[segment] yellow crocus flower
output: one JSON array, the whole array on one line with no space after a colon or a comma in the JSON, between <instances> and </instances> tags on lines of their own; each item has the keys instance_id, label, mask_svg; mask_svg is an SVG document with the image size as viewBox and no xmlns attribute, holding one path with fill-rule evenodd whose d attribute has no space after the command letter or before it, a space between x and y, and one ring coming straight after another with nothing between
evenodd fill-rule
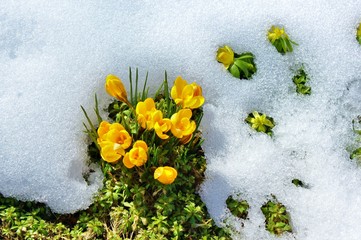
<instances>
[{"instance_id":1,"label":"yellow crocus flower","mask_svg":"<svg viewBox=\"0 0 361 240\"><path fill-rule=\"evenodd\" d=\"M108 94L112 96L118 100L125 103L129 104L128 100L127 99L127 93L124 86L122 82L117 76L109 74L106 78L105 88Z\"/></svg>"},{"instance_id":2,"label":"yellow crocus flower","mask_svg":"<svg viewBox=\"0 0 361 240\"><path fill-rule=\"evenodd\" d=\"M155 170L154 175L154 179L156 179L160 182L164 184L169 184L173 183L177 176L177 170L171 167L167 166L163 167L159 167Z\"/></svg>"},{"instance_id":3,"label":"yellow crocus flower","mask_svg":"<svg viewBox=\"0 0 361 240\"><path fill-rule=\"evenodd\" d=\"M160 110L156 110L152 115L152 121L154 124L154 129L159 138L164 139L168 139L169 137L168 135L164 134L164 133L169 131L171 128L171 123L170 119L166 118L163 118L163 115L161 111Z\"/></svg>"},{"instance_id":4,"label":"yellow crocus flower","mask_svg":"<svg viewBox=\"0 0 361 240\"><path fill-rule=\"evenodd\" d=\"M138 166L138 167L143 165L147 162L148 158L148 148L147 143L141 140L139 140L135 142L132 149L127 153L125 155L123 159L123 161L124 165L128 168L133 168L134 166Z\"/></svg>"},{"instance_id":5,"label":"yellow crocus flower","mask_svg":"<svg viewBox=\"0 0 361 240\"><path fill-rule=\"evenodd\" d=\"M192 111L189 109L183 109L178 112L172 115L171 120L172 125L171 127L171 131L174 136L178 138L182 138L191 134L195 131L196 127L196 125L195 121L191 120L192 115Z\"/></svg>"},{"instance_id":6,"label":"yellow crocus flower","mask_svg":"<svg viewBox=\"0 0 361 240\"><path fill-rule=\"evenodd\" d=\"M137 104L136 108L137 120L141 127L145 129L146 128L149 130L153 128L154 127L154 123L152 120L152 115L156 110L154 101L152 98L148 98L143 102L141 101Z\"/></svg>"},{"instance_id":7,"label":"yellow crocus flower","mask_svg":"<svg viewBox=\"0 0 361 240\"><path fill-rule=\"evenodd\" d=\"M217 61L223 64L226 69L228 69L230 65L232 65L234 62L234 53L231 47L230 47L226 45L225 46L218 49L217 54Z\"/></svg>"},{"instance_id":8,"label":"yellow crocus flower","mask_svg":"<svg viewBox=\"0 0 361 240\"><path fill-rule=\"evenodd\" d=\"M361 38L361 23L360 23L357 29L357 37L360 38Z\"/></svg>"},{"instance_id":9,"label":"yellow crocus flower","mask_svg":"<svg viewBox=\"0 0 361 240\"><path fill-rule=\"evenodd\" d=\"M108 162L114 162L118 161L121 157L125 155L125 150L130 146L132 142L132 138L122 125L118 123L109 124L107 121L103 121L98 129L98 137L97 141L101 149L100 153L103 159Z\"/></svg>"},{"instance_id":10,"label":"yellow crocus flower","mask_svg":"<svg viewBox=\"0 0 361 240\"><path fill-rule=\"evenodd\" d=\"M105 134L108 132L111 125L110 123L106 121L102 121L99 126L98 131L97 129L98 137L97 141L98 143L100 142L105 139L104 138Z\"/></svg>"},{"instance_id":11,"label":"yellow crocus flower","mask_svg":"<svg viewBox=\"0 0 361 240\"><path fill-rule=\"evenodd\" d=\"M175 81L173 86L171 90L171 96L174 100L177 105L182 105L183 108L188 108L193 109L201 107L204 103L205 99L202 95L202 88L197 84L196 83L188 84L186 80L182 79L182 77L178 76Z\"/></svg>"}]
</instances>

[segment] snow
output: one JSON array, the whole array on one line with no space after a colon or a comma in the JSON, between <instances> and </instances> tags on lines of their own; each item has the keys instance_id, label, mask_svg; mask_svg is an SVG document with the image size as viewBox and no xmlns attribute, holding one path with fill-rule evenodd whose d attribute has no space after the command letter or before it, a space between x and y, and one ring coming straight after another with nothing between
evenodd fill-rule
<instances>
[{"instance_id":1,"label":"snow","mask_svg":"<svg viewBox=\"0 0 361 240\"><path fill-rule=\"evenodd\" d=\"M212 217L219 224L229 216L225 202L228 196L238 194L250 204L249 218L242 229L239 220L232 218L227 222L240 231L232 236L236 239L275 239L264 229L264 218L260 208L273 194L285 205L290 213L294 234L282 237L286 239L358 239L361 234L361 216L359 212L361 204L361 169L350 159L346 148L354 143L351 122L360 113L361 47L355 39L356 26L361 20L361 2L354 0L280 1L155 1L46 1L42 0L16 1L5 0L1 2L0 15L0 135L0 191L3 195L44 202L57 212L72 212L90 205L93 197L101 186L101 174L97 166L88 185L81 174L88 171L86 149L87 142L82 125L83 117L80 105L91 111L95 91L105 106L110 99L103 90L105 75L112 73L127 81L128 66L138 67L142 77L149 70L150 84L155 87L160 83L166 69L170 80L180 75L189 81L197 81L203 88L207 103L204 107L205 116L202 124L207 165L206 180L202 186L201 195ZM215 59L217 48L225 44L229 45L238 53L253 52L258 71L250 81L234 79ZM284 26L289 36L299 44L292 54L280 55L267 39L266 32L273 24ZM255 132L243 121L252 110L265 113L275 119L274 138ZM313 88L310 96L297 95L292 81L293 69L303 63ZM309 189L296 187L291 182L295 177L310 185Z\"/></svg>"}]
</instances>

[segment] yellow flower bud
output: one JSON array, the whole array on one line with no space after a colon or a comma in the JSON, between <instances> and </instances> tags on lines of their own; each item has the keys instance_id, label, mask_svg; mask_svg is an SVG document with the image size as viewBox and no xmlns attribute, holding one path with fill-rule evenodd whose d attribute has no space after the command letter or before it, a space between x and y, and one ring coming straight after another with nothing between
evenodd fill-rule
<instances>
[{"instance_id":1,"label":"yellow flower bud","mask_svg":"<svg viewBox=\"0 0 361 240\"><path fill-rule=\"evenodd\" d=\"M118 100L125 103L129 104L129 103L127 99L127 93L124 86L122 82L117 76L113 75L108 75L106 78L105 88L108 94L112 96Z\"/></svg>"},{"instance_id":2,"label":"yellow flower bud","mask_svg":"<svg viewBox=\"0 0 361 240\"><path fill-rule=\"evenodd\" d=\"M154 127L154 123L152 120L152 115L156 110L154 101L152 98L148 98L143 102L139 101L136 107L136 111L138 123L142 126L141 127L145 129L146 128L149 130L153 128Z\"/></svg>"},{"instance_id":3,"label":"yellow flower bud","mask_svg":"<svg viewBox=\"0 0 361 240\"><path fill-rule=\"evenodd\" d=\"M187 81L178 76L171 90L171 96L174 100L176 104L180 104L184 108L188 108L193 109L201 107L204 103L205 99L202 95L202 88L197 84L196 83L188 84Z\"/></svg>"},{"instance_id":4,"label":"yellow flower bud","mask_svg":"<svg viewBox=\"0 0 361 240\"><path fill-rule=\"evenodd\" d=\"M283 37L283 38L287 39L289 38L287 34L285 32L284 28L280 28L275 26L272 26L270 30L268 32L268 38L269 40L272 44L277 40Z\"/></svg>"},{"instance_id":5,"label":"yellow flower bud","mask_svg":"<svg viewBox=\"0 0 361 240\"><path fill-rule=\"evenodd\" d=\"M139 140L135 142L132 149L124 156L123 161L124 165L128 168L131 168L135 166L141 166L145 164L148 159L148 148L147 144L143 141L141 140Z\"/></svg>"},{"instance_id":6,"label":"yellow flower bud","mask_svg":"<svg viewBox=\"0 0 361 240\"><path fill-rule=\"evenodd\" d=\"M231 64L232 65L234 61L234 53L232 49L229 46L225 45L225 46L218 49L217 54L217 61L224 64L223 65L227 70Z\"/></svg>"},{"instance_id":7,"label":"yellow flower bud","mask_svg":"<svg viewBox=\"0 0 361 240\"><path fill-rule=\"evenodd\" d=\"M160 182L164 184L169 184L173 183L177 176L177 172L174 168L167 166L164 167L159 167L155 170L154 175L154 179L156 179Z\"/></svg>"},{"instance_id":8,"label":"yellow flower bud","mask_svg":"<svg viewBox=\"0 0 361 240\"><path fill-rule=\"evenodd\" d=\"M190 120L192 116L192 111L189 109L183 109L178 112L172 115L171 120L172 125L171 127L171 131L174 136L178 138L182 138L191 134L195 131L196 127L196 125L195 121L191 120Z\"/></svg>"}]
</instances>

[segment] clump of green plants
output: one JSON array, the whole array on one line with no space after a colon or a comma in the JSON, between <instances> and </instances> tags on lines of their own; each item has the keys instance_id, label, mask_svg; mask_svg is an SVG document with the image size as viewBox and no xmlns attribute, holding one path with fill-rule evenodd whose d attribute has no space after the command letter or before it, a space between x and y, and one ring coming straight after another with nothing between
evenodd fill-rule
<instances>
[{"instance_id":1,"label":"clump of green plants","mask_svg":"<svg viewBox=\"0 0 361 240\"><path fill-rule=\"evenodd\" d=\"M361 24L360 22L357 28L356 35L356 39L359 43L360 45L361 43Z\"/></svg>"},{"instance_id":2,"label":"clump of green plants","mask_svg":"<svg viewBox=\"0 0 361 240\"><path fill-rule=\"evenodd\" d=\"M309 186L305 183L302 181L298 179L294 179L291 181L295 186L305 188L309 188Z\"/></svg>"},{"instance_id":3,"label":"clump of green plants","mask_svg":"<svg viewBox=\"0 0 361 240\"><path fill-rule=\"evenodd\" d=\"M357 142L359 146L361 142L361 116L357 116L356 118L352 120L353 130L357 135L356 142ZM361 146L359 147L358 147L351 152L350 157L351 159L356 160L358 164L361 164Z\"/></svg>"},{"instance_id":4,"label":"clump of green plants","mask_svg":"<svg viewBox=\"0 0 361 240\"><path fill-rule=\"evenodd\" d=\"M286 207L275 199L274 200L270 200L261 207L261 209L266 219L265 221L266 225L266 229L271 233L275 234L276 235L280 235L286 232L292 232L292 228L290 224L290 219L289 215L286 210Z\"/></svg>"},{"instance_id":5,"label":"clump of green plants","mask_svg":"<svg viewBox=\"0 0 361 240\"><path fill-rule=\"evenodd\" d=\"M268 39L272 45L276 48L278 52L282 54L286 54L288 52L292 52L293 50L293 46L291 45L298 45L297 43L291 40L285 31L285 29L283 27L281 28L277 26L272 26L268 31L267 35Z\"/></svg>"},{"instance_id":6,"label":"clump of green plants","mask_svg":"<svg viewBox=\"0 0 361 240\"><path fill-rule=\"evenodd\" d=\"M234 216L244 219L247 219L249 206L248 202L245 200L236 200L231 196L229 196L226 201L226 203L227 207Z\"/></svg>"},{"instance_id":7,"label":"clump of green plants","mask_svg":"<svg viewBox=\"0 0 361 240\"><path fill-rule=\"evenodd\" d=\"M254 73L256 73L257 69L254 60L254 56L252 53L248 52L240 54L235 53L232 48L226 45L224 46L219 48L217 52L217 56L216 58L218 62L222 63L227 70L235 77L241 79L251 79Z\"/></svg>"},{"instance_id":8,"label":"clump of green plants","mask_svg":"<svg viewBox=\"0 0 361 240\"><path fill-rule=\"evenodd\" d=\"M272 117L267 116L266 114L260 113L256 111L252 111L254 112L248 114L247 118L245 120L251 127L253 129L257 131L257 132L261 132L265 133L270 136L274 135L273 134L272 129L274 128L275 124L275 123Z\"/></svg>"},{"instance_id":9,"label":"clump of green plants","mask_svg":"<svg viewBox=\"0 0 361 240\"><path fill-rule=\"evenodd\" d=\"M203 115L201 106L204 102L201 87L195 83L189 84L179 76L170 92L166 75L163 83L153 97L149 97L145 79L142 90L138 91L138 71L136 71L135 84L132 80L132 74L130 70L130 93L129 98L121 79L111 74L106 79L105 87L108 93L116 99L107 108L109 122L103 119L98 108L98 100L95 96L95 112L98 119L93 123L83 107L87 122L85 131L93 142L87 147L91 161L100 165L104 176L104 187L95 198L93 204L86 210L67 215L53 214L47 207L33 203L24 203L8 198L0 198L0 239L223 239L230 239L229 234L217 227L207 213L206 207L197 193L197 187L203 181L206 162L201 146L203 141L198 127Z\"/></svg>"},{"instance_id":10,"label":"clump of green plants","mask_svg":"<svg viewBox=\"0 0 361 240\"><path fill-rule=\"evenodd\" d=\"M108 106L110 122L103 120L98 110L94 111L98 117L97 123L92 123L87 116L88 124L86 130L93 142L91 152L99 154L96 158L104 167L105 173L111 173L108 177L120 182L121 186L126 186L125 193L113 207L123 215L124 209L130 211L123 221L128 223L119 231L125 239L133 236L147 238L173 238L178 239L197 238L204 236L221 238L228 236L220 229L216 228L207 216L205 207L196 194L197 185L202 181L205 168L205 161L201 145L203 141L198 127L201 121L203 114L201 107L205 100L202 94L202 88L195 82L189 84L180 76L175 79L173 87L169 89L166 73L163 83L153 97L149 97L145 79L142 91L138 91L138 72L136 72L135 87L132 79L132 75L130 70L130 94L129 98L122 81L114 75L109 75L106 79L105 90L116 99ZM99 126L96 130L95 124Z\"/></svg>"},{"instance_id":11,"label":"clump of green plants","mask_svg":"<svg viewBox=\"0 0 361 240\"><path fill-rule=\"evenodd\" d=\"M306 95L310 95L311 93L311 87L306 85L308 81L308 77L306 72L304 70L302 66L297 72L295 76L292 78L293 82L296 86L296 92L300 94Z\"/></svg>"}]
</instances>

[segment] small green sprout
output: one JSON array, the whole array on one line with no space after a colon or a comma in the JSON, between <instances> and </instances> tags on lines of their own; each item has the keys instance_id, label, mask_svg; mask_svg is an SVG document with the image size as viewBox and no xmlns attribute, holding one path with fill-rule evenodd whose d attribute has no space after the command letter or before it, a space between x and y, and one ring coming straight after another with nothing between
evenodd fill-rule
<instances>
[{"instance_id":1,"label":"small green sprout","mask_svg":"<svg viewBox=\"0 0 361 240\"><path fill-rule=\"evenodd\" d=\"M235 216L240 218L245 219L247 218L248 214L249 205L247 201L245 200L238 201L233 199L231 196L229 196L226 201L227 206L231 213Z\"/></svg>"},{"instance_id":2,"label":"small green sprout","mask_svg":"<svg viewBox=\"0 0 361 240\"><path fill-rule=\"evenodd\" d=\"M356 38L360 45L361 43L361 23L359 23L356 34Z\"/></svg>"},{"instance_id":3,"label":"small green sprout","mask_svg":"<svg viewBox=\"0 0 361 240\"><path fill-rule=\"evenodd\" d=\"M273 134L272 130L275 125L273 118L266 116L266 114L260 113L256 111L252 112L252 114L251 112L245 120L254 130L265 133L271 136L273 135Z\"/></svg>"},{"instance_id":4,"label":"small green sprout","mask_svg":"<svg viewBox=\"0 0 361 240\"><path fill-rule=\"evenodd\" d=\"M357 116L356 118L352 120L353 131L357 134L361 136L361 116Z\"/></svg>"},{"instance_id":5,"label":"small green sprout","mask_svg":"<svg viewBox=\"0 0 361 240\"><path fill-rule=\"evenodd\" d=\"M288 52L292 52L293 50L293 46L291 45L298 45L297 43L291 40L285 31L283 27L281 28L276 26L272 26L269 30L267 34L267 36L272 45L276 48L278 52L282 54L286 54Z\"/></svg>"},{"instance_id":6,"label":"small green sprout","mask_svg":"<svg viewBox=\"0 0 361 240\"><path fill-rule=\"evenodd\" d=\"M352 120L352 126L353 130L358 136L359 137L355 140L358 142L361 142L361 116L357 116L356 118ZM358 147L358 148L352 151L350 155L350 159L355 160L360 164L361 164L361 147Z\"/></svg>"},{"instance_id":7,"label":"small green sprout","mask_svg":"<svg viewBox=\"0 0 361 240\"><path fill-rule=\"evenodd\" d=\"M361 163L361 147L359 148L358 148L351 153L350 158L350 159L354 159L355 160L359 163Z\"/></svg>"},{"instance_id":8,"label":"small green sprout","mask_svg":"<svg viewBox=\"0 0 361 240\"><path fill-rule=\"evenodd\" d=\"M306 95L310 95L311 93L311 87L307 86L306 87L307 80L308 82L308 77L306 73L302 67L298 70L298 73L293 77L293 81L296 86L296 92L300 94Z\"/></svg>"},{"instance_id":9,"label":"small green sprout","mask_svg":"<svg viewBox=\"0 0 361 240\"><path fill-rule=\"evenodd\" d=\"M285 232L292 232L292 228L290 224L290 218L286 210L286 207L275 199L274 201L269 200L269 201L262 206L261 209L266 219L265 221L266 225L266 229L270 232L276 235L280 235L284 233Z\"/></svg>"},{"instance_id":10,"label":"small green sprout","mask_svg":"<svg viewBox=\"0 0 361 240\"><path fill-rule=\"evenodd\" d=\"M294 179L291 181L295 186L304 188L308 188L308 185L306 184L302 181L298 179Z\"/></svg>"},{"instance_id":11,"label":"small green sprout","mask_svg":"<svg viewBox=\"0 0 361 240\"><path fill-rule=\"evenodd\" d=\"M219 48L217 52L217 61L223 64L226 69L235 77L241 79L251 79L253 75L256 71L257 69L254 60L254 56L252 53L248 52L240 54L234 53L234 52L231 47L230 47L226 45L226 46Z\"/></svg>"}]
</instances>

